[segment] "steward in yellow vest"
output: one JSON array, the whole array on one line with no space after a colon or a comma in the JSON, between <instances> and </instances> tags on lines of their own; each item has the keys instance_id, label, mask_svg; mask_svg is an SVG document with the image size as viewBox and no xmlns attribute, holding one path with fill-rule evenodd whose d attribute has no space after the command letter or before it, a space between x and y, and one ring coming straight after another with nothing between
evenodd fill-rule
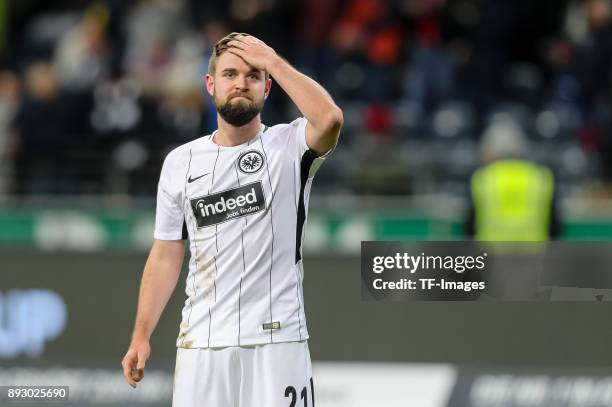
<instances>
[{"instance_id":1,"label":"steward in yellow vest","mask_svg":"<svg viewBox=\"0 0 612 407\"><path fill-rule=\"evenodd\" d=\"M489 163L475 171L471 179L470 188L470 206L466 223L466 234L480 241L544 241L558 236L560 231L555 194L554 178L551 169L517 157L526 145L525 137L516 129L498 129L489 130L483 137L483 156Z\"/></svg>"}]
</instances>

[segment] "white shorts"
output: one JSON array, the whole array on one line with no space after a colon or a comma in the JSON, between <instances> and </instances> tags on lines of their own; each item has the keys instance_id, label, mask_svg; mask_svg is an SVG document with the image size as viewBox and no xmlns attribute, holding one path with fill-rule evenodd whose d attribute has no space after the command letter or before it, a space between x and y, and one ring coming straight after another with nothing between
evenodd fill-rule
<instances>
[{"instance_id":1,"label":"white shorts","mask_svg":"<svg viewBox=\"0 0 612 407\"><path fill-rule=\"evenodd\" d=\"M314 407L314 388L310 356L307 341L250 346L218 348L198 348L190 349L178 348L174 378L173 407Z\"/></svg>"}]
</instances>

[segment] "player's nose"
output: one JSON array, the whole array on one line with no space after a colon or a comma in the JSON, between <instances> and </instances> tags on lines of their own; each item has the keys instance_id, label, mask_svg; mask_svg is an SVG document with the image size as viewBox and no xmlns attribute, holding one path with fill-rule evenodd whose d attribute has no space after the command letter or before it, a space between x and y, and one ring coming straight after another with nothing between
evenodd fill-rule
<instances>
[{"instance_id":1,"label":"player's nose","mask_svg":"<svg viewBox=\"0 0 612 407\"><path fill-rule=\"evenodd\" d=\"M238 90L248 90L248 81L246 76L242 75L238 75L235 82L235 89Z\"/></svg>"}]
</instances>

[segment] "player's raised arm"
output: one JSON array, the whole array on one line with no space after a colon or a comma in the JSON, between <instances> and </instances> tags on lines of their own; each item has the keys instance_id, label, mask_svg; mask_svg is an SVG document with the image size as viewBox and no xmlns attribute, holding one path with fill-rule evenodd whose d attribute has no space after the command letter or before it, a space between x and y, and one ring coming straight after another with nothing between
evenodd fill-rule
<instances>
[{"instance_id":1,"label":"player's raised arm","mask_svg":"<svg viewBox=\"0 0 612 407\"><path fill-rule=\"evenodd\" d=\"M145 365L150 353L149 339L157 324L161 314L176 286L184 255L185 245L185 240L155 240L145 266L140 288L136 320L131 342L128 350L122 361L123 371L126 380L132 387L136 387L136 383L142 379Z\"/></svg>"},{"instance_id":2,"label":"player's raised arm","mask_svg":"<svg viewBox=\"0 0 612 407\"><path fill-rule=\"evenodd\" d=\"M271 75L297 106L300 111L308 121L306 128L306 141L310 149L320 156L328 152L336 145L343 122L343 116L342 112L325 89L315 81L298 71L282 58L270 47L263 42L254 37L245 35L229 42L230 47L229 51L242 58L249 64L258 69L262 69Z\"/></svg>"}]
</instances>

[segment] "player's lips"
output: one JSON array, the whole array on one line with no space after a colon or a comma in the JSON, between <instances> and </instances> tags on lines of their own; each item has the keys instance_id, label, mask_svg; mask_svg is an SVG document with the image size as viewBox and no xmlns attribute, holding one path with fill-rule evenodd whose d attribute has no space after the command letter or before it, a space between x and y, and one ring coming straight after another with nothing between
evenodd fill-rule
<instances>
[{"instance_id":1,"label":"player's lips","mask_svg":"<svg viewBox=\"0 0 612 407\"><path fill-rule=\"evenodd\" d=\"M248 97L243 95L237 95L232 97L231 96L230 100L235 99L241 98L249 101L252 100Z\"/></svg>"}]
</instances>

